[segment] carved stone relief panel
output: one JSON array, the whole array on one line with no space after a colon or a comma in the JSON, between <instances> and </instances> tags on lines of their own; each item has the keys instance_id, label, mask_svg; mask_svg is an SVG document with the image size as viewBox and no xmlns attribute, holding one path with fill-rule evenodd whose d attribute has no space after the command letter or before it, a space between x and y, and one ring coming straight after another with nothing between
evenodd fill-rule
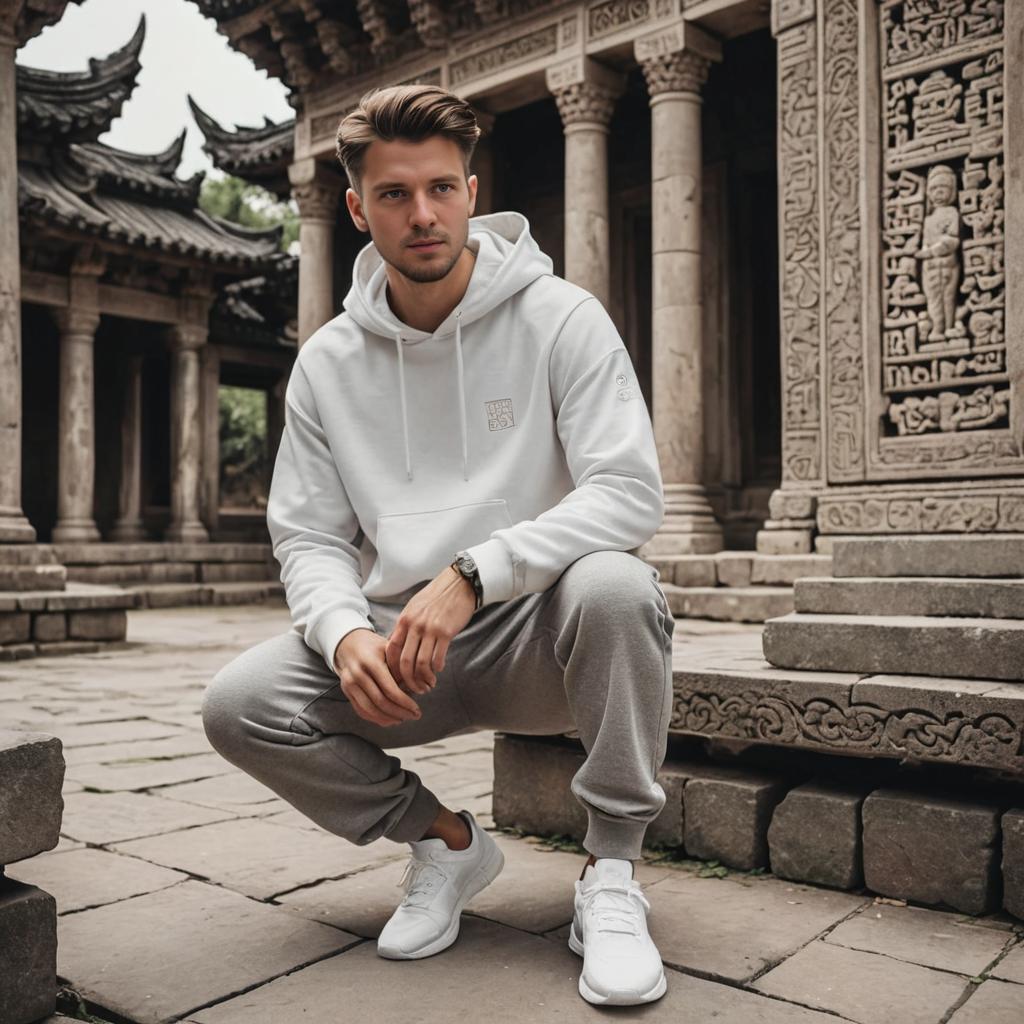
<instances>
[{"instance_id":1,"label":"carved stone relief panel","mask_svg":"<svg viewBox=\"0 0 1024 1024\"><path fill-rule=\"evenodd\" d=\"M1022 471L1019 395L1013 384L1020 346L1009 346L1006 276L1007 198L1004 93L1015 77L1004 75L1005 3L999 0L876 0L878 159L880 245L869 266L878 284L877 320L867 338L872 377L869 410L871 477L884 478Z\"/></svg>"}]
</instances>

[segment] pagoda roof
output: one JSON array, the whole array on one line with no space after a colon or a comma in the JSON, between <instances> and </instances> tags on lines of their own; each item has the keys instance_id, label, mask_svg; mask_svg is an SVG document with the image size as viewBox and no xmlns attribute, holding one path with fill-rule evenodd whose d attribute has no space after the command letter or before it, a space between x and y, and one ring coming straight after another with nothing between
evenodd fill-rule
<instances>
[{"instance_id":1,"label":"pagoda roof","mask_svg":"<svg viewBox=\"0 0 1024 1024\"><path fill-rule=\"evenodd\" d=\"M14 32L19 46L23 45L47 27L60 20L69 2L79 4L82 0L23 0L14 25Z\"/></svg>"},{"instance_id":2,"label":"pagoda roof","mask_svg":"<svg viewBox=\"0 0 1024 1024\"><path fill-rule=\"evenodd\" d=\"M249 345L297 348L298 257L284 253L278 253L268 261L265 272L258 276L230 283L221 290L212 312L214 330L219 339L230 340Z\"/></svg>"},{"instance_id":3,"label":"pagoda roof","mask_svg":"<svg viewBox=\"0 0 1024 1024\"><path fill-rule=\"evenodd\" d=\"M145 19L143 15L133 36L123 47L104 58L90 58L88 72L57 72L16 65L17 118L20 137L50 144L61 142L95 142L111 125L135 87L141 65L139 58L145 34Z\"/></svg>"},{"instance_id":4,"label":"pagoda roof","mask_svg":"<svg viewBox=\"0 0 1024 1024\"><path fill-rule=\"evenodd\" d=\"M233 131L227 130L200 108L190 95L189 102L194 117L205 139L203 149L220 170L264 187L283 198L291 192L286 169L293 159L295 118L276 123L265 117L265 125L258 127L237 126Z\"/></svg>"}]
</instances>

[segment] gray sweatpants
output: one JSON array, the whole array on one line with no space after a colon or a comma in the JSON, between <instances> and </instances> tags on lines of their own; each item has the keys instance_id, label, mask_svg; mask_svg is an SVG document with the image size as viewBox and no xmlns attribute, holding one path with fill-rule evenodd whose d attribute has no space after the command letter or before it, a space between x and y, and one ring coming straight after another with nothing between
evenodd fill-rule
<instances>
[{"instance_id":1,"label":"gray sweatpants","mask_svg":"<svg viewBox=\"0 0 1024 1024\"><path fill-rule=\"evenodd\" d=\"M573 561L549 589L480 608L451 643L434 689L415 696L423 717L385 728L360 718L343 694L338 676L295 630L274 636L242 653L217 673L203 696L202 715L207 737L222 756L272 790L324 829L362 846L383 836L400 843L420 839L439 813L439 798L384 748L400 748L484 729L538 735L577 730L588 756L569 786L588 814L589 826L583 845L594 856L638 859L646 827L662 809L666 796L655 776L664 759L672 699L671 647L674 623L656 570L628 551L597 551ZM379 635L389 635L403 604L370 603L372 621Z\"/></svg>"}]
</instances>

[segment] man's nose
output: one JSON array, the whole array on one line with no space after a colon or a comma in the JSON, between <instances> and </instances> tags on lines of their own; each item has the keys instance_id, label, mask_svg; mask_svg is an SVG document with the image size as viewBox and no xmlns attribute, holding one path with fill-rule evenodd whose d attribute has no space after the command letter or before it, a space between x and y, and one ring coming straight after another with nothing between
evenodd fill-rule
<instances>
[{"instance_id":1,"label":"man's nose","mask_svg":"<svg viewBox=\"0 0 1024 1024\"><path fill-rule=\"evenodd\" d=\"M410 214L410 223L417 227L428 227L436 223L436 216L431 202L426 194L417 192L414 196L413 204Z\"/></svg>"}]
</instances>

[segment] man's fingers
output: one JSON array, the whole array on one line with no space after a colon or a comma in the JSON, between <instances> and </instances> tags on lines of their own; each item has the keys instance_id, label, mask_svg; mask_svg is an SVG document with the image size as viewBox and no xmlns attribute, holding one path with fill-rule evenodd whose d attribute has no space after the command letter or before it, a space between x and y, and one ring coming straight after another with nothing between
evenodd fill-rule
<instances>
[{"instance_id":1,"label":"man's fingers","mask_svg":"<svg viewBox=\"0 0 1024 1024\"><path fill-rule=\"evenodd\" d=\"M416 667L417 677L431 689L436 683L436 677L432 668L433 656L436 645L434 639L426 634L421 641L416 661Z\"/></svg>"},{"instance_id":2,"label":"man's fingers","mask_svg":"<svg viewBox=\"0 0 1024 1024\"><path fill-rule=\"evenodd\" d=\"M446 655L450 642L445 636L440 636L435 647L431 665L435 673L442 671L445 665Z\"/></svg>"},{"instance_id":3,"label":"man's fingers","mask_svg":"<svg viewBox=\"0 0 1024 1024\"><path fill-rule=\"evenodd\" d=\"M388 672L377 672L367 679L364 691L377 707L389 715L395 716L404 721L419 718L421 714L418 704L407 694L399 688Z\"/></svg>"},{"instance_id":4,"label":"man's fingers","mask_svg":"<svg viewBox=\"0 0 1024 1024\"><path fill-rule=\"evenodd\" d=\"M382 714L356 683L350 689L348 694L349 700L361 717L383 727L400 724L401 719Z\"/></svg>"}]
</instances>

